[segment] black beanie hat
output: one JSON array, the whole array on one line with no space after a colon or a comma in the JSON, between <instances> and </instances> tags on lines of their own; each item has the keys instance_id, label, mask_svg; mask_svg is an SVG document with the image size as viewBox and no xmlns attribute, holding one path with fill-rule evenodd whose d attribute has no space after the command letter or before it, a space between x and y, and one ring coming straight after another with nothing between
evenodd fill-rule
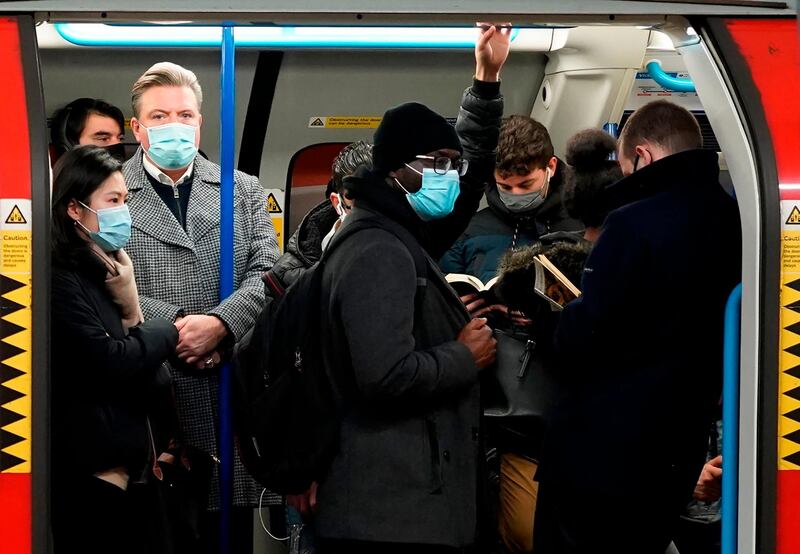
<instances>
[{"instance_id":1,"label":"black beanie hat","mask_svg":"<svg viewBox=\"0 0 800 554\"><path fill-rule=\"evenodd\" d=\"M397 106L386 111L380 124L374 133L372 154L374 167L377 172L384 175L399 168L414 159L416 155L423 155L439 149L451 149L462 152L462 146L453 126L449 124L445 118L420 103L412 102Z\"/></svg>"}]
</instances>

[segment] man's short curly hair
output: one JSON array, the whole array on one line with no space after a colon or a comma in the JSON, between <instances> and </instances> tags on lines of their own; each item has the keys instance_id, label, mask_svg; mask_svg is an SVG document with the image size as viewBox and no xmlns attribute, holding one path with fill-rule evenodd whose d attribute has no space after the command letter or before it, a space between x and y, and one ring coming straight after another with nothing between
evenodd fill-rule
<instances>
[{"instance_id":1,"label":"man's short curly hair","mask_svg":"<svg viewBox=\"0 0 800 554\"><path fill-rule=\"evenodd\" d=\"M540 169L545 167L554 155L554 150L549 133L544 125L527 116L519 115L513 115L506 120L501 128L498 144L496 162L496 169L501 176L506 177L514 175L525 175L535 168Z\"/></svg>"}]
</instances>

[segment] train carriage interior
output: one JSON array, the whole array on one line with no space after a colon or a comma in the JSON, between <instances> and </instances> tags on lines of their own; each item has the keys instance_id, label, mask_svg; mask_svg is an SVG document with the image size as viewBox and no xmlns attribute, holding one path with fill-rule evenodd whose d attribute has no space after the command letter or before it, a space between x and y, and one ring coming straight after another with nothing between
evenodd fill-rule
<instances>
[{"instance_id":1,"label":"train carriage interior","mask_svg":"<svg viewBox=\"0 0 800 554\"><path fill-rule=\"evenodd\" d=\"M455 122L461 92L468 85L474 56L469 48L390 49L374 47L343 51L330 48L284 50L281 54L253 47L237 49L236 153L239 170L258 175L262 184L273 192L277 205L274 210L286 219L285 240L293 233L303 216L323 198L333 158L344 145L355 140L369 140L383 110L410 99L419 100ZM529 114L549 127L557 155L563 155L567 139L579 129L622 123L632 111L650 99L667 98L696 113L704 131L705 147L722 152L696 92L676 92L659 85L647 74L646 64L655 59L669 76L691 79L682 60L666 33L643 26L576 26L520 28L513 37L512 54L502 73L506 115ZM204 86L204 104L214 111L219 103L219 55L215 48L182 46L178 40L173 47L128 47L121 56L120 47L80 45L85 37L105 30L73 24L44 24L37 28L46 111L50 115L76 97L95 96L118 106L130 117L130 75L158 61L169 60L193 69ZM201 147L210 159L218 162L219 119L206 116ZM168 27L152 26L126 30L126 40L132 42L165 36ZM362 118L361 122L326 123L328 118ZM255 98L271 85L275 88L271 100ZM129 155L136 147L130 128L126 128ZM256 153L250 143L263 146ZM315 126L317 118L327 124Z\"/></svg>"},{"instance_id":2,"label":"train carriage interior","mask_svg":"<svg viewBox=\"0 0 800 554\"><path fill-rule=\"evenodd\" d=\"M236 37L235 163L240 170L256 175L269 193L269 208L282 249L306 212L323 200L333 158L348 142L370 139L386 108L416 99L455 122L462 92L470 84L474 65L474 25L461 16L448 16L441 24L418 16L404 18L381 14L377 33L367 22L342 15L296 17L284 14L266 26L255 16L234 20ZM511 52L501 76L506 116L525 113L548 127L558 157L563 158L568 138L583 128L604 128L616 135L632 112L649 101L666 98L692 111L703 130L704 147L719 153L722 185L738 200L742 221L743 259L753 261L743 269L741 368L739 413L741 429L757 429L760 419L761 299L762 192L749 122L744 117L720 50L706 35L708 21L671 13L613 16L588 13L579 16L514 17ZM37 16L36 36L45 114L49 127L53 113L77 97L98 97L122 109L126 121L125 140L128 157L138 148L128 123L132 115L130 87L143 70L159 61L171 61L193 70L204 88L201 154L218 163L220 158L220 20L217 15L182 13L167 15L117 13L107 19L105 13L59 15L55 12ZM740 433L738 523L739 552L755 552L759 542L757 509L759 481L756 432ZM284 553L287 546L267 537L256 512L254 531L255 553ZM652 70L697 89L683 92L654 77Z\"/></svg>"}]
</instances>

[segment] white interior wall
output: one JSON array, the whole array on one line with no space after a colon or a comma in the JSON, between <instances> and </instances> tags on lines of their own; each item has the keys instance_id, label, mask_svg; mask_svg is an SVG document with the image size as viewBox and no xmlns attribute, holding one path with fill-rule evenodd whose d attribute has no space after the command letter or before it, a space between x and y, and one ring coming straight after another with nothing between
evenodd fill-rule
<instances>
[{"instance_id":1,"label":"white interior wall","mask_svg":"<svg viewBox=\"0 0 800 554\"><path fill-rule=\"evenodd\" d=\"M420 101L446 117L456 117L462 93L471 84L475 65L473 53L468 51L439 51L401 52L375 51L325 52L294 51L286 53L278 81L262 160L261 180L269 188L284 188L289 159L303 146L324 142L348 142L361 139L370 140L375 129L344 129L308 128L309 119L314 116L382 116L386 109L406 101ZM543 76L544 56L538 53L512 52L502 74L502 92L505 97L505 114L529 113L534 94Z\"/></svg>"},{"instance_id":2,"label":"white interior wall","mask_svg":"<svg viewBox=\"0 0 800 554\"><path fill-rule=\"evenodd\" d=\"M301 148L315 143L370 139L375 129L309 129L308 124L310 116L345 116L358 115L381 116L387 108L412 99L423 102L446 117L456 117L462 91L471 84L475 61L471 51L288 51L285 56L276 88L260 171L261 181L266 188L284 188L290 159ZM130 86L152 64L166 59L194 70L203 87L204 97L201 147L211 160L219 159L219 51L207 49L124 49L68 48L40 50L46 109L49 117L58 108L81 96L98 97L120 107L127 117L131 117ZM502 90L506 100L506 114L529 113L543 74L544 58L542 53L513 52L502 74ZM257 57L255 50L239 49L237 53L236 156L247 109ZM134 140L129 130L127 139Z\"/></svg>"},{"instance_id":3,"label":"white interior wall","mask_svg":"<svg viewBox=\"0 0 800 554\"><path fill-rule=\"evenodd\" d=\"M84 96L101 98L119 107L127 118L131 117L130 92L132 84L151 65L160 61L171 61L194 71L202 87L204 98L202 110L204 116L201 137L201 149L213 160L219 160L219 116L220 88L219 71L220 55L218 50L194 49L124 49L71 48L67 49L40 49L42 79L47 116L51 117L55 110L75 99ZM236 111L236 132L241 133L252 83L257 53L249 50L240 50L237 54L236 77L237 96ZM134 141L132 133L127 129L126 140ZM237 142L236 157L239 150Z\"/></svg>"},{"instance_id":4,"label":"white interior wall","mask_svg":"<svg viewBox=\"0 0 800 554\"><path fill-rule=\"evenodd\" d=\"M543 81L537 95L531 115L548 128L557 155L563 155L567 140L577 131L590 127L599 127L608 122L618 122L630 93L636 72L641 66L648 43L649 31L630 27L579 27L569 30L564 47L550 54Z\"/></svg>"}]
</instances>

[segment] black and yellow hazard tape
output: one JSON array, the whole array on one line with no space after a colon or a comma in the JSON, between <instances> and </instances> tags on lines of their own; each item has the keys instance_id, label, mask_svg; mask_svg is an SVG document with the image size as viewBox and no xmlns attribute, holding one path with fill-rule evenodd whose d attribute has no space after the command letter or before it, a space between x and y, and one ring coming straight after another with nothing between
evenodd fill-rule
<instances>
[{"instance_id":1,"label":"black and yellow hazard tape","mask_svg":"<svg viewBox=\"0 0 800 554\"><path fill-rule=\"evenodd\" d=\"M31 437L30 414L30 346L31 342L30 327L30 304L31 294L30 285L0 273L0 472L25 473L30 472L30 441Z\"/></svg>"},{"instance_id":2,"label":"black and yellow hazard tape","mask_svg":"<svg viewBox=\"0 0 800 554\"><path fill-rule=\"evenodd\" d=\"M781 289L781 313L779 397L778 401L779 417L779 468L784 469L800 469L800 281L794 273L785 273L783 285Z\"/></svg>"}]
</instances>

